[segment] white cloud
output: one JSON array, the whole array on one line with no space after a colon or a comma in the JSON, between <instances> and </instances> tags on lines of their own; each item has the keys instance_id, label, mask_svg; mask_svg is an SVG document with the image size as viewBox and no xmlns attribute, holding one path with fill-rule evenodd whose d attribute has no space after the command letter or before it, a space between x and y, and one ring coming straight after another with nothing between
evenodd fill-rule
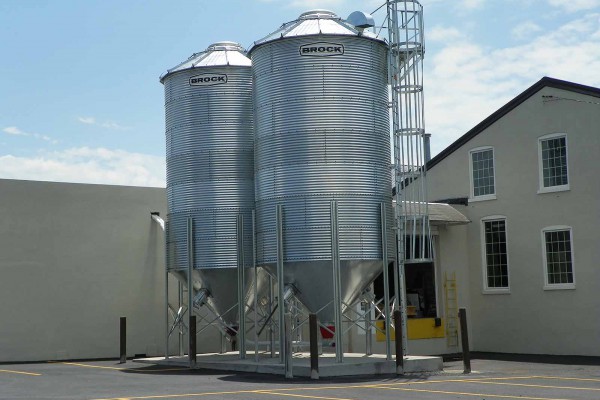
<instances>
[{"instance_id":1,"label":"white cloud","mask_svg":"<svg viewBox=\"0 0 600 400\"><path fill-rule=\"evenodd\" d=\"M590 10L600 8L600 0L548 0L548 2L551 6L561 8L568 12L574 12L586 10Z\"/></svg>"},{"instance_id":2,"label":"white cloud","mask_svg":"<svg viewBox=\"0 0 600 400\"><path fill-rule=\"evenodd\" d=\"M23 131L17 127L15 126L11 126L9 127L3 128L3 132L4 132L11 135L20 136L31 137L49 142L53 144L57 144L58 142L59 141L53 139L46 135L42 135L35 133L30 133Z\"/></svg>"},{"instance_id":3,"label":"white cloud","mask_svg":"<svg viewBox=\"0 0 600 400\"><path fill-rule=\"evenodd\" d=\"M54 152L46 152L34 157L18 157L11 155L0 156L0 178L85 183L161 187L165 187L165 158L157 156L103 148L80 147Z\"/></svg>"},{"instance_id":4,"label":"white cloud","mask_svg":"<svg viewBox=\"0 0 600 400\"><path fill-rule=\"evenodd\" d=\"M515 38L520 40L529 38L534 34L541 31L543 29L534 22L528 21L520 24L514 27L511 31L511 35Z\"/></svg>"},{"instance_id":5,"label":"white cloud","mask_svg":"<svg viewBox=\"0 0 600 400\"><path fill-rule=\"evenodd\" d=\"M92 124L92 125L96 123L95 118L93 117L78 117L78 121L85 124Z\"/></svg>"},{"instance_id":6,"label":"white cloud","mask_svg":"<svg viewBox=\"0 0 600 400\"><path fill-rule=\"evenodd\" d=\"M427 32L427 36L426 41L443 42L449 42L464 38L465 37L462 32L455 28L450 28L442 26L435 26Z\"/></svg>"},{"instance_id":7,"label":"white cloud","mask_svg":"<svg viewBox=\"0 0 600 400\"><path fill-rule=\"evenodd\" d=\"M313 9L316 8L323 8L331 6L336 6L341 5L348 2L347 0L294 0L290 1L276 0L259 0L260 2L267 3L277 3L275 2L283 3L287 3L288 6L299 8Z\"/></svg>"},{"instance_id":8,"label":"white cloud","mask_svg":"<svg viewBox=\"0 0 600 400\"><path fill-rule=\"evenodd\" d=\"M478 9L482 7L484 4L486 0L463 0L459 2L461 6L470 10Z\"/></svg>"},{"instance_id":9,"label":"white cloud","mask_svg":"<svg viewBox=\"0 0 600 400\"><path fill-rule=\"evenodd\" d=\"M427 131L432 133L432 155L440 151L529 86L544 76L548 76L593 86L600 86L600 28L599 22L600 14L590 14L581 18L575 19L552 31L533 36L529 42L515 46L495 49L485 47L473 42L458 41L446 44L433 58L425 59L425 79L426 123Z\"/></svg>"},{"instance_id":10,"label":"white cloud","mask_svg":"<svg viewBox=\"0 0 600 400\"><path fill-rule=\"evenodd\" d=\"M128 130L132 128L124 126L117 123L113 121L108 120L100 123L95 118L90 116L86 117L79 116L81 117L77 117L77 120L82 123L88 125L96 125L107 129L116 130Z\"/></svg>"},{"instance_id":11,"label":"white cloud","mask_svg":"<svg viewBox=\"0 0 600 400\"><path fill-rule=\"evenodd\" d=\"M132 128L124 126L123 126L113 121L106 121L99 125L101 126L108 129L117 130L128 130Z\"/></svg>"},{"instance_id":12,"label":"white cloud","mask_svg":"<svg viewBox=\"0 0 600 400\"><path fill-rule=\"evenodd\" d=\"M29 134L20 130L20 129L14 126L10 126L3 129L3 133L4 132L11 135L24 136L29 136Z\"/></svg>"}]
</instances>

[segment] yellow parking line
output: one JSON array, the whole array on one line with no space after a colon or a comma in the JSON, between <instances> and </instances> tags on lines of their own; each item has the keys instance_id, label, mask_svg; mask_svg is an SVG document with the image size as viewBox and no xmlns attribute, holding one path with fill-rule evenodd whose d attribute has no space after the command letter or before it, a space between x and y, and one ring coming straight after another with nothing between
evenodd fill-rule
<instances>
[{"instance_id":1,"label":"yellow parking line","mask_svg":"<svg viewBox=\"0 0 600 400\"><path fill-rule=\"evenodd\" d=\"M483 380L526 379L533 378L530 376L521 376L508 378L504 377L467 379L450 379L430 381L396 382L387 384L386 383L336 386L319 386L288 388L277 389L276 391L263 389L261 390L251 390L227 392L213 392L163 395L141 396L128 396L112 398L92 399L95 400L135 400L196 397L212 395L237 394L246 394L250 393L257 394L264 394L297 397L315 398L326 399L323 397L317 397L304 395L285 393L292 391L305 391L343 389L395 389L395 386L436 383L453 382L465 382ZM67 364L72 364L84 366L114 369L120 369L116 367L110 367L92 366L84 364L74 363L64 363ZM337 400L350 400L352 399L334 398ZM407 389L416 391L418 389Z\"/></svg>"},{"instance_id":2,"label":"yellow parking line","mask_svg":"<svg viewBox=\"0 0 600 400\"><path fill-rule=\"evenodd\" d=\"M394 389L398 386L415 385L433 383L456 382L466 382L482 380L526 379L531 379L533 376L518 376L509 378L502 377L498 378L455 379L442 379L433 381L401 382L371 384L334 386L321 386L303 387L283 388L275 390L264 389L254 390L242 390L234 392L218 392L196 393L171 394L147 396L130 396L95 399L92 400L137 400L160 399L209 396L231 394L246 394L248 393L273 395L319 399L352 400L336 397L321 397L289 393L285 392L297 391L304 392L313 390L358 389ZM398 390L410 390L417 391L420 389L402 389L398 388ZM563 399L542 399L545 400L565 400ZM109 369L114 367L105 367ZM524 396L523 399L529 399Z\"/></svg>"},{"instance_id":3,"label":"yellow parking line","mask_svg":"<svg viewBox=\"0 0 600 400\"><path fill-rule=\"evenodd\" d=\"M459 392L436 390L417 389L394 387L381 387L381 389L396 390L417 392L430 393L449 394L454 395L475 396L483 398L506 398L515 399L538 400L572 400L570 399L559 398L537 397L530 397L519 395L505 395L481 393Z\"/></svg>"},{"instance_id":4,"label":"yellow parking line","mask_svg":"<svg viewBox=\"0 0 600 400\"><path fill-rule=\"evenodd\" d=\"M355 400L357 399L341 398L335 397L331 397L313 396L296 394L288 393L280 393L276 391L263 391L259 393L262 394L277 395L281 396L296 397L313 399L330 400Z\"/></svg>"},{"instance_id":5,"label":"yellow parking line","mask_svg":"<svg viewBox=\"0 0 600 400\"><path fill-rule=\"evenodd\" d=\"M585 381L600 382L600 379L588 378L582 378L564 377L544 376L534 376L534 378L544 379L561 380L566 380L581 381Z\"/></svg>"},{"instance_id":6,"label":"yellow parking line","mask_svg":"<svg viewBox=\"0 0 600 400\"><path fill-rule=\"evenodd\" d=\"M40 376L43 374L27 372L11 370L0 370L0 373L7 373L20 374L34 376Z\"/></svg>"},{"instance_id":7,"label":"yellow parking line","mask_svg":"<svg viewBox=\"0 0 600 400\"><path fill-rule=\"evenodd\" d=\"M107 398L91 399L94 400L136 400L159 399L174 398L193 397L197 397L215 395L242 394L259 394L264 393L269 391L261 390L243 390L241 391L233 391L211 392L198 393L176 394L159 395L139 396L123 396L112 398Z\"/></svg>"},{"instance_id":8,"label":"yellow parking line","mask_svg":"<svg viewBox=\"0 0 600 400\"><path fill-rule=\"evenodd\" d=\"M189 368L178 368L156 369L130 368L115 367L94 365L78 363L70 362L59 362L59 364L76 366L88 368L93 368L115 370L121 371L144 372L159 372L174 371L189 370Z\"/></svg>"},{"instance_id":9,"label":"yellow parking line","mask_svg":"<svg viewBox=\"0 0 600 400\"><path fill-rule=\"evenodd\" d=\"M560 389L573 390L600 391L600 388L583 388L579 387L559 386L544 385L526 384L516 383L494 382L477 381L466 381L466 383L471 382L479 384L487 384L496 385L513 386L530 387L541 388Z\"/></svg>"}]
</instances>

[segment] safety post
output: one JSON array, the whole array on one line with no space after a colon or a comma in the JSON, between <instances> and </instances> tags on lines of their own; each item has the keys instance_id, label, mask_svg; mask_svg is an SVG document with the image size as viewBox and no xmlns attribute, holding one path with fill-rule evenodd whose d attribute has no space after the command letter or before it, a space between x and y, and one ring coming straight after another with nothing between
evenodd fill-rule
<instances>
[{"instance_id":1,"label":"safety post","mask_svg":"<svg viewBox=\"0 0 600 400\"><path fill-rule=\"evenodd\" d=\"M309 328L310 350L310 357L311 373L310 375L311 379L319 379L319 368L318 364L319 362L318 358L319 354L318 349L318 326L317 315L313 313L309 314Z\"/></svg>"},{"instance_id":2,"label":"safety post","mask_svg":"<svg viewBox=\"0 0 600 400\"><path fill-rule=\"evenodd\" d=\"M466 308L459 308L459 320L460 324L461 340L463 356L464 373L467 374L471 373L471 361L469 345L468 338L468 334L466 312Z\"/></svg>"},{"instance_id":3,"label":"safety post","mask_svg":"<svg viewBox=\"0 0 600 400\"><path fill-rule=\"evenodd\" d=\"M192 315L189 319L189 360L190 368L195 366L196 362L196 352L197 354L196 347L196 316Z\"/></svg>"},{"instance_id":4,"label":"safety post","mask_svg":"<svg viewBox=\"0 0 600 400\"><path fill-rule=\"evenodd\" d=\"M126 363L126 317L120 317L120 363Z\"/></svg>"},{"instance_id":5,"label":"safety post","mask_svg":"<svg viewBox=\"0 0 600 400\"><path fill-rule=\"evenodd\" d=\"M404 375L404 365L403 342L403 336L401 327L402 321L402 314L400 310L396 310L393 312L393 316L395 328L395 340L396 362L396 373L400 375Z\"/></svg>"}]
</instances>

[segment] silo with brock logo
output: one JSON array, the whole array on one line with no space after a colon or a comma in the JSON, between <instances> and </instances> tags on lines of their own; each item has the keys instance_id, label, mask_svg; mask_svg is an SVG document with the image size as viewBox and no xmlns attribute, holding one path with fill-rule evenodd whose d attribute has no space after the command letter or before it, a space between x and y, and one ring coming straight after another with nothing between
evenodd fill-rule
<instances>
[{"instance_id":1,"label":"silo with brock logo","mask_svg":"<svg viewBox=\"0 0 600 400\"><path fill-rule=\"evenodd\" d=\"M165 95L168 220L167 225L167 269L185 282L188 262L186 224L189 217L193 218L193 283L195 294L205 288L210 294L207 302L228 323L235 324L237 320L237 234L236 219L239 214L244 215L245 265L252 266L252 240L251 217L254 206L252 81L251 76L251 62L243 48L235 42L218 42L171 69L161 77ZM248 273L248 288L252 283L252 274Z\"/></svg>"},{"instance_id":2,"label":"silo with brock logo","mask_svg":"<svg viewBox=\"0 0 600 400\"><path fill-rule=\"evenodd\" d=\"M384 202L387 213L388 259L394 259L393 213L391 196L390 143L387 79L387 44L371 33L362 31L329 11L313 10L302 14L297 20L284 24L277 31L254 43L250 50L254 88L256 208L257 222L257 262L276 274L276 204L283 205L284 269L284 282L297 288L297 296L311 312L318 312L321 322L333 321L333 296L330 218L330 206L332 199L338 202L340 256L341 262L341 296L344 303L351 304L382 270L382 257L380 204Z\"/></svg>"}]
</instances>

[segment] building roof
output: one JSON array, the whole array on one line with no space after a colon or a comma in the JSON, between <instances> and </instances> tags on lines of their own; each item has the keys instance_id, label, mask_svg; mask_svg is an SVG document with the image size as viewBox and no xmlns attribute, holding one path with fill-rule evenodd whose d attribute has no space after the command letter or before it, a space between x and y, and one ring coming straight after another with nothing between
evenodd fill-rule
<instances>
[{"instance_id":1,"label":"building roof","mask_svg":"<svg viewBox=\"0 0 600 400\"><path fill-rule=\"evenodd\" d=\"M463 214L450 205L443 203L435 203L431 202L427 204L427 209L430 221L432 225L457 225L470 223L471 221ZM412 206L407 207L406 211L406 217L419 217L424 211L425 203L419 203L419 205L411 207Z\"/></svg>"},{"instance_id":2,"label":"building roof","mask_svg":"<svg viewBox=\"0 0 600 400\"><path fill-rule=\"evenodd\" d=\"M435 225L458 224L465 224L471 222L468 218L460 212L448 204L440 203L428 203L429 219L431 223Z\"/></svg>"},{"instance_id":3,"label":"building roof","mask_svg":"<svg viewBox=\"0 0 600 400\"><path fill-rule=\"evenodd\" d=\"M426 166L428 170L436 165L474 137L489 127L507 114L544 87L550 87L587 95L600 98L600 88L591 87L571 82L548 77L544 77L496 111L474 127L430 160Z\"/></svg>"}]
</instances>

